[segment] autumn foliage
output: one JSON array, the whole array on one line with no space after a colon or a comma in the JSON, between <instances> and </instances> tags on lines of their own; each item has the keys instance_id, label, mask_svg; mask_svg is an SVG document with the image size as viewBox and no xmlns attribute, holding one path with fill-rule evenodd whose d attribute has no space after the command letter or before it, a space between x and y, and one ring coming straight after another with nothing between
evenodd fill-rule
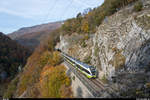
<instances>
[{"instance_id":1,"label":"autumn foliage","mask_svg":"<svg viewBox=\"0 0 150 100\"><path fill-rule=\"evenodd\" d=\"M57 42L59 42L59 38L60 34L64 34L62 35L68 34L70 35L74 33L85 34L87 35L84 40L86 40L89 38L87 34L95 33L97 28L103 21L103 20L107 18L107 16L110 16L125 6L139 0L105 0L103 4L99 7L93 9L83 14L79 13L76 18L69 19L66 21L64 23L60 29L58 29L51 33L47 39L45 38L43 42L37 47L33 53L28 59L27 63L24 68L22 73L19 75L19 79L11 84L11 86L9 86L8 91L4 94L6 94L6 97L17 97L21 95L26 92L28 93L27 97L46 97L44 98L54 97L61 98L72 97L71 87L70 86L71 82L69 78L66 76L65 71L65 67L61 65L62 59L59 53L59 52L54 51L54 48ZM0 65L1 66L8 66L6 62L10 61L14 61L17 62L12 64L14 65L8 64L11 66L10 69L4 69L10 71L15 71L16 66L20 65L20 63L25 63L26 58L24 59L21 57L27 55L27 53L22 51L18 49L20 47L13 47L13 49L7 48L2 48L5 44L0 42L1 46L1 47L0 51L4 53L0 55L1 58L0 61L6 64ZM84 60L88 63L90 58L88 58ZM18 53L14 53L13 50L15 50L16 48ZM8 51L13 55L14 56L9 56ZM83 43L83 47L87 47L85 43ZM141 8L138 4L137 9ZM20 59L16 59L17 56ZM7 44L8 45L11 47L11 45Z\"/></svg>"},{"instance_id":2,"label":"autumn foliage","mask_svg":"<svg viewBox=\"0 0 150 100\"><path fill-rule=\"evenodd\" d=\"M129 4L133 3L134 2L139 0L105 0L103 4L102 5L98 7L93 9L94 10L88 10L88 12L86 11L82 13L84 14L80 13L76 15L78 16L75 18L69 19L66 21L64 23L61 29L63 31L61 32L64 36L64 34L70 34L68 35L75 33L84 34L89 33L91 34L96 32L96 27L99 26L106 17L111 15L118 11L120 9L124 7Z\"/></svg>"},{"instance_id":3,"label":"autumn foliage","mask_svg":"<svg viewBox=\"0 0 150 100\"><path fill-rule=\"evenodd\" d=\"M52 66L48 66L44 67L41 73L40 82L40 91L42 91L41 94L42 97L46 97L46 98L50 97L57 98L64 97L62 98L67 97L71 97L71 92L69 85L70 87L70 79L66 76L65 71L65 67L61 65L59 65L54 67ZM64 90L67 90L67 88L69 92L70 90L70 93L65 93L68 92ZM62 89L63 87L63 91Z\"/></svg>"},{"instance_id":4,"label":"autumn foliage","mask_svg":"<svg viewBox=\"0 0 150 100\"><path fill-rule=\"evenodd\" d=\"M7 97L7 95L12 97L17 97L23 94L23 93L27 93L27 97L39 98L44 97L71 97L72 93L71 92L70 83L70 79L66 76L65 71L65 67L61 65L62 59L59 52L58 51L54 51L54 47L56 44L58 40L58 35L56 34L57 30L53 33L43 42L41 44L33 53L28 59L27 63L23 70L23 72L19 75L19 79L17 83L17 90L14 92L15 94L9 91L10 89L8 88L8 91L4 94L8 94L5 96ZM44 79L48 77L48 81Z\"/></svg>"}]
</instances>

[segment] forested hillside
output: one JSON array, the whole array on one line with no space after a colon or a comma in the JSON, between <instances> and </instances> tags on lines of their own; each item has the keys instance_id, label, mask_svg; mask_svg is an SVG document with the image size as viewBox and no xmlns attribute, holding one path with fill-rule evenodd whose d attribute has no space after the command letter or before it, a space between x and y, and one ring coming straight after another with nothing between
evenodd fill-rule
<instances>
[{"instance_id":1,"label":"forested hillside","mask_svg":"<svg viewBox=\"0 0 150 100\"><path fill-rule=\"evenodd\" d=\"M1 80L6 78L9 77L13 78L18 71L18 67L21 66L22 68L25 64L29 55L31 54L29 50L29 49L26 48L18 44L16 41L12 40L8 37L2 33L0 33L0 73L1 77L0 78Z\"/></svg>"},{"instance_id":2,"label":"forested hillside","mask_svg":"<svg viewBox=\"0 0 150 100\"><path fill-rule=\"evenodd\" d=\"M68 19L64 24L62 27L62 34L71 34L75 32L80 34L84 34L87 33L85 34L91 33L91 34L96 32L96 28L100 25L103 20L106 19L107 21L107 16L109 16L113 14L119 10L127 5L132 3L136 1L139 1L137 0L105 0L103 4L97 8L94 8L94 9L90 11L86 14L79 13L76 17L77 18ZM137 11L139 9L140 11L140 7L137 7Z\"/></svg>"},{"instance_id":3,"label":"forested hillside","mask_svg":"<svg viewBox=\"0 0 150 100\"><path fill-rule=\"evenodd\" d=\"M44 41L48 34L49 34L56 29L61 27L61 22L52 22L54 23L50 23L38 25L35 26L22 28L17 31L16 31L12 33L7 35L12 39L15 40L20 44L29 48L32 50L34 50L37 46L38 48L38 46L43 39Z\"/></svg>"},{"instance_id":4,"label":"forested hillside","mask_svg":"<svg viewBox=\"0 0 150 100\"><path fill-rule=\"evenodd\" d=\"M8 37L2 33L0 31L0 85L1 83L0 90L0 96L2 96L8 85L11 80L17 75L19 71L21 71L26 63L27 59L31 54L31 51L29 49L22 46L16 42L17 41L12 40Z\"/></svg>"},{"instance_id":5,"label":"forested hillside","mask_svg":"<svg viewBox=\"0 0 150 100\"><path fill-rule=\"evenodd\" d=\"M66 68L62 65L61 66L62 59L59 53L60 52L54 51L54 48L57 42L59 42L59 30L56 30L50 34L49 37L38 46L33 53L29 58L27 63L26 64L22 73L21 73L12 81L4 95L5 98L16 97L34 97L38 98L45 97L43 98L54 97L72 97L71 88L70 86L71 82L69 77L65 75L67 74L65 72Z\"/></svg>"},{"instance_id":6,"label":"forested hillside","mask_svg":"<svg viewBox=\"0 0 150 100\"><path fill-rule=\"evenodd\" d=\"M98 77L101 81L109 87L112 87L114 91L113 93L118 95L114 97L127 98L141 98L150 97L150 56L150 0L105 0L104 4L90 12L84 16L81 14L78 15L77 18L71 19L65 22L63 26L63 35L61 35L60 41L56 47L59 48L64 52L73 57L80 60L80 61L85 62L97 68L99 72ZM103 91L102 93L104 97L113 97L108 95ZM90 29L92 25L96 32L90 32L94 30ZM83 19L87 24L82 24ZM79 18L81 19L81 22L77 23ZM74 25L78 25L78 27L74 27ZM88 18L94 18L90 20ZM80 30L84 29L85 31ZM89 15L92 14L92 16Z\"/></svg>"},{"instance_id":7,"label":"forested hillside","mask_svg":"<svg viewBox=\"0 0 150 100\"><path fill-rule=\"evenodd\" d=\"M28 97L39 98L43 97L48 98L52 97L63 98L73 97L72 92L71 84L72 80L65 74L66 68L62 64L63 60L61 57L59 52L54 50L58 42L61 49L68 54L77 58L81 58L80 60L87 63L95 65L100 72L99 76L105 83L108 82L114 70L119 70L120 66L125 66L125 58L122 53L124 49L118 49L117 46L120 47L124 44L116 44L125 39L119 40L122 34L126 34L131 33L127 30L133 27L126 28L126 32L124 32L124 28L125 26L119 26L125 18L123 11L127 12L132 15L133 12L141 11L143 6L141 2L136 2L136 5L134 2L139 0L105 0L101 6L90 11L86 14L79 13L76 18L68 19L70 20L65 21L62 27L48 34L48 38L44 39L29 58L22 72L15 77L11 82L7 90L4 95L4 98L17 97ZM118 23L119 28L123 27L123 31L119 32L115 32L111 33L110 28L114 26L113 19L117 18L121 20L114 20L114 22ZM121 12L114 18L114 14L129 5L135 6L132 11L128 12L128 10L124 10ZM105 37L105 32L111 34ZM137 96L134 94L128 93L132 96ZM128 22L134 21L131 18ZM123 90L118 89L117 93ZM97 33L90 37L92 33ZM108 21L109 25L104 23ZM101 26L105 28L100 30ZM127 44L131 43L133 41L129 41ZM110 45L106 43L115 43ZM112 16L112 20L107 20L111 18ZM113 88L117 85L113 86L114 84L112 86ZM101 30L106 30L104 32ZM100 46L103 44L105 46ZM128 54L132 52L131 50ZM134 88L135 92L137 90ZM129 92L128 90L124 92ZM100 27L99 29L98 31L98 27ZM114 37L112 36L114 33ZM100 34L98 33L103 32ZM135 82L130 81L133 83ZM129 85L124 84L127 86ZM126 38L129 39L129 37ZM115 30L117 29L112 29ZM109 52L110 49L110 54ZM127 88L122 88L125 89Z\"/></svg>"}]
</instances>

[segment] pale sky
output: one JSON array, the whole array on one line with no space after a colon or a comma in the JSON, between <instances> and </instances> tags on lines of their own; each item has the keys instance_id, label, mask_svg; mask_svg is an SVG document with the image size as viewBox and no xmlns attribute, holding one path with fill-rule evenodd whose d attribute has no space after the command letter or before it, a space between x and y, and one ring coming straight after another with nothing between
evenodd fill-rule
<instances>
[{"instance_id":1,"label":"pale sky","mask_svg":"<svg viewBox=\"0 0 150 100\"><path fill-rule=\"evenodd\" d=\"M91 8L97 7L101 5L104 1L105 0L0 0L0 32L2 32L6 34L18 30L18 29L23 27L27 27L40 24L51 22L53 22L75 17L79 12L83 12L84 10L85 9L90 7Z\"/></svg>"}]
</instances>

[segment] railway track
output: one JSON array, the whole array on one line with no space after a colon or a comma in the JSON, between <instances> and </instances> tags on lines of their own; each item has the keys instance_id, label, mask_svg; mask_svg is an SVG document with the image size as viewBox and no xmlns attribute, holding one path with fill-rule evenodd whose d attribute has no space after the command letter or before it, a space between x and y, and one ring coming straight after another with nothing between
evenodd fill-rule
<instances>
[{"instance_id":1,"label":"railway track","mask_svg":"<svg viewBox=\"0 0 150 100\"><path fill-rule=\"evenodd\" d=\"M100 95L100 91L98 90L100 90L98 86L96 86L93 82L86 78L86 76L82 74L82 73L78 71L78 73L80 77L80 78L84 80L84 83L82 84L85 84L85 82L88 86L89 87L92 89L94 93L93 93L95 97L100 97L99 93ZM87 84L87 83L88 83L89 84Z\"/></svg>"},{"instance_id":2,"label":"railway track","mask_svg":"<svg viewBox=\"0 0 150 100\"><path fill-rule=\"evenodd\" d=\"M89 79L83 74L78 70L74 68L71 64L66 61L64 62L68 65L66 66L69 66L74 73L74 74L78 76L78 77L82 82L82 83L88 87L89 91L93 91L92 92L95 97L101 97L101 93L104 91L107 91L108 92L110 96L115 97L120 97L118 95L114 94L115 92L113 88L111 87L105 86L105 84L104 84L98 79Z\"/></svg>"},{"instance_id":3,"label":"railway track","mask_svg":"<svg viewBox=\"0 0 150 100\"><path fill-rule=\"evenodd\" d=\"M102 91L104 91L103 93L107 93L109 97L109 94L113 95L114 97L114 95L117 96L117 95L115 95L115 92L115 91L112 87L102 83L99 79L90 79L86 77L96 77L95 75L91 74L90 75L91 70L94 70L95 72L95 68L93 68L93 67L83 63L62 52L62 57L64 57L64 61L68 64L69 64L69 66L74 74L79 78L77 79L81 79L79 80L88 87L95 93L102 93ZM84 74L80 73L83 72L81 71L85 72ZM75 64L77 68L74 67ZM77 70L79 69L82 70L82 71ZM94 69L91 69L92 68Z\"/></svg>"},{"instance_id":4,"label":"railway track","mask_svg":"<svg viewBox=\"0 0 150 100\"><path fill-rule=\"evenodd\" d=\"M101 82L95 79L90 79L94 84L103 90L106 89L103 87L105 87Z\"/></svg>"},{"instance_id":5,"label":"railway track","mask_svg":"<svg viewBox=\"0 0 150 100\"><path fill-rule=\"evenodd\" d=\"M105 88L103 87L106 87L102 84L103 83L96 79L89 79L83 74L78 70L77 70L73 67L74 70L77 71L77 72L80 76L80 78L81 76L84 80L89 81L95 85L97 89L98 88L104 90ZM72 68L72 65L71 66Z\"/></svg>"},{"instance_id":6,"label":"railway track","mask_svg":"<svg viewBox=\"0 0 150 100\"><path fill-rule=\"evenodd\" d=\"M86 86L88 87L89 91L92 91L92 94L96 97L100 97L100 93L101 95L100 91L101 93L104 89L103 85L98 83L101 83L97 81L99 80L93 79L89 79L83 74L78 70L75 69L70 63L66 62L64 62L68 65L67 66L71 68L71 69L75 74L75 76L76 74L78 78L82 81L84 81L82 83Z\"/></svg>"}]
</instances>

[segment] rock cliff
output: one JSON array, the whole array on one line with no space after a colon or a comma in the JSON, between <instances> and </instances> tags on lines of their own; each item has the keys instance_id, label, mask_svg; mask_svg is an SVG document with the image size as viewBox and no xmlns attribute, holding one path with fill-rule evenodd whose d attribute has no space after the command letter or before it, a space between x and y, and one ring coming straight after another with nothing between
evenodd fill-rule
<instances>
[{"instance_id":1,"label":"rock cliff","mask_svg":"<svg viewBox=\"0 0 150 100\"><path fill-rule=\"evenodd\" d=\"M116 72L125 71L133 72L141 70L148 66L150 62L150 41L149 43L150 37L150 10L149 8L150 2L146 0L142 0L144 6L142 11L138 12L134 12L134 5L129 5L126 7L120 10L116 13L109 17L106 17L102 24L97 28L97 32L95 34L91 35L80 35L75 33L70 36L64 35L66 36L60 36L60 43L55 47L61 49L65 52L72 56L77 58L84 62L89 62L90 65L96 66L99 71L99 76L100 78L104 77L110 80L111 80L111 77L116 75Z\"/></svg>"},{"instance_id":2,"label":"rock cliff","mask_svg":"<svg viewBox=\"0 0 150 100\"><path fill-rule=\"evenodd\" d=\"M97 28L97 32L91 35L86 34L81 34L73 33L72 35L68 36L69 35L60 36L60 41L57 45L56 48L60 48L63 52L65 52L81 61L96 67L99 73L99 79L101 79L104 83L109 84L108 86L113 88L116 94L121 97L149 97L150 85L149 87L150 81L150 77L149 79L150 73L150 68L149 70L150 64L150 1L146 0L141 0L143 4L143 8L142 11L138 12L134 11L134 5L136 4L131 4L123 8L111 16L105 18L101 25Z\"/></svg>"}]
</instances>

